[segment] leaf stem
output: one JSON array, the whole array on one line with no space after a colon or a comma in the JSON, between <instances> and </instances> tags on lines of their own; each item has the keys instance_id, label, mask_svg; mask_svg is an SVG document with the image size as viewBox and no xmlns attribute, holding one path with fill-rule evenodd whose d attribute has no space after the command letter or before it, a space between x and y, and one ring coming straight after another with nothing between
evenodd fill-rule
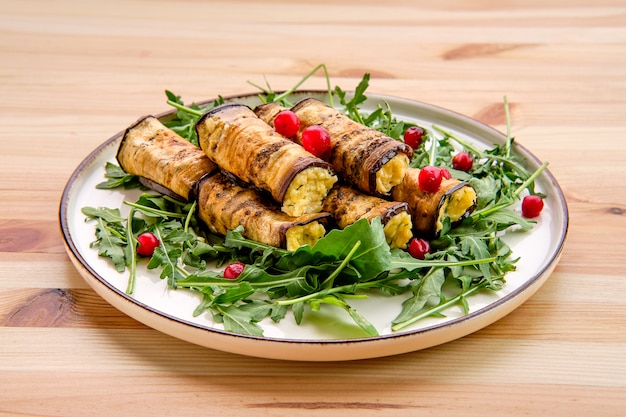
<instances>
[{"instance_id":1,"label":"leaf stem","mask_svg":"<svg viewBox=\"0 0 626 417\"><path fill-rule=\"evenodd\" d=\"M362 243L359 239L354 245L351 250L344 259L338 267L328 277L323 284L326 288L331 288L333 285L336 278L341 272L348 264Z\"/></svg>"},{"instance_id":2,"label":"leaf stem","mask_svg":"<svg viewBox=\"0 0 626 417\"><path fill-rule=\"evenodd\" d=\"M510 206L513 204L513 200L509 200L511 201L507 201L493 205L493 206L482 208L484 209L477 210L470 215L469 218L476 219L482 216L486 216L493 213Z\"/></svg>"},{"instance_id":3,"label":"leaf stem","mask_svg":"<svg viewBox=\"0 0 626 417\"><path fill-rule=\"evenodd\" d=\"M485 280L478 284L450 299L416 315L409 319L393 325L391 330L397 331L417 322L433 314L442 312L448 308L453 306L463 299L477 292L488 284L489 280Z\"/></svg>"},{"instance_id":4,"label":"leaf stem","mask_svg":"<svg viewBox=\"0 0 626 417\"><path fill-rule=\"evenodd\" d=\"M467 149L471 151L480 157L484 157L484 152L467 142L463 140L451 132L437 125L433 125L432 128L438 131L448 137L454 140L462 146Z\"/></svg>"},{"instance_id":5,"label":"leaf stem","mask_svg":"<svg viewBox=\"0 0 626 417\"><path fill-rule=\"evenodd\" d=\"M128 254L130 258L128 261L129 263L129 277L126 290L126 294L131 294L134 292L136 277L136 241L133 234L132 227L134 214L134 210L135 209L131 208L128 215L127 225L126 229L128 249Z\"/></svg>"},{"instance_id":6,"label":"leaf stem","mask_svg":"<svg viewBox=\"0 0 626 417\"><path fill-rule=\"evenodd\" d=\"M175 283L177 287L186 288L190 287L201 288L213 286L222 287L237 287L241 282L225 279L217 279L214 281L193 281L177 282ZM269 288L306 279L303 277L294 277L292 278L287 278L274 281L262 282L253 282L245 281L252 287L256 289L265 288Z\"/></svg>"},{"instance_id":7,"label":"leaf stem","mask_svg":"<svg viewBox=\"0 0 626 417\"><path fill-rule=\"evenodd\" d=\"M484 264L495 262L498 258L494 257L489 257L491 258L476 259L461 261L446 261L424 260L409 259L407 260L402 259L398 260L391 260L390 264L390 268L401 268L409 270L414 270L420 268L445 267L464 266L468 266Z\"/></svg>"},{"instance_id":8,"label":"leaf stem","mask_svg":"<svg viewBox=\"0 0 626 417\"><path fill-rule=\"evenodd\" d=\"M437 144L438 140L436 139L434 133L433 135L429 135L431 138L432 143L429 152L429 165L434 166L435 166L436 162L437 148Z\"/></svg>"},{"instance_id":9,"label":"leaf stem","mask_svg":"<svg viewBox=\"0 0 626 417\"><path fill-rule=\"evenodd\" d=\"M488 154L484 152L472 145L450 132L437 125L433 125L434 129L442 133L455 141L465 148L469 150L478 156L478 157L492 160L500 162L508 165L517 171L521 175L525 177L529 175L527 170L523 167L514 161L501 156Z\"/></svg>"},{"instance_id":10,"label":"leaf stem","mask_svg":"<svg viewBox=\"0 0 626 417\"><path fill-rule=\"evenodd\" d=\"M177 266L171 259L166 247L164 245L163 250L163 255L171 269L171 275L168 281L168 287L174 288L176 282L175 279L175 271L178 270ZM160 227L155 227L154 232L159 242L164 242L161 232Z\"/></svg>"},{"instance_id":11,"label":"leaf stem","mask_svg":"<svg viewBox=\"0 0 626 417\"><path fill-rule=\"evenodd\" d=\"M184 226L184 231L186 234L189 230L189 227L192 217L193 214L197 205L197 200L194 200L189 210L185 219Z\"/></svg>"},{"instance_id":12,"label":"leaf stem","mask_svg":"<svg viewBox=\"0 0 626 417\"><path fill-rule=\"evenodd\" d=\"M326 65L324 64L319 64L310 72L301 79L301 80L288 90L285 91L274 98L274 101L279 101L285 98L291 94L299 87L305 82L316 72L320 69L324 70L325 77L326 79L330 105L333 106L332 93L329 76Z\"/></svg>"},{"instance_id":13,"label":"leaf stem","mask_svg":"<svg viewBox=\"0 0 626 417\"><path fill-rule=\"evenodd\" d=\"M182 213L178 213L157 209L147 206L131 202L125 201L124 204L134 208L143 212L147 214L153 214L159 217L163 217L185 218L189 215Z\"/></svg>"},{"instance_id":14,"label":"leaf stem","mask_svg":"<svg viewBox=\"0 0 626 417\"><path fill-rule=\"evenodd\" d=\"M525 189L546 169L549 164L548 162L545 162L532 174L514 191L514 195L518 198L521 193Z\"/></svg>"},{"instance_id":15,"label":"leaf stem","mask_svg":"<svg viewBox=\"0 0 626 417\"><path fill-rule=\"evenodd\" d=\"M513 139L511 135L511 119L509 105L507 96L505 95L503 99L504 101L504 106L506 121L506 137L507 135L506 142L506 151L505 155L507 158L510 157L511 147Z\"/></svg>"},{"instance_id":16,"label":"leaf stem","mask_svg":"<svg viewBox=\"0 0 626 417\"><path fill-rule=\"evenodd\" d=\"M375 287L389 280L387 277L382 279L377 280L339 286L312 293L296 298L276 301L276 304L286 306L309 300L347 291L352 294L355 294L357 289L365 289Z\"/></svg>"},{"instance_id":17,"label":"leaf stem","mask_svg":"<svg viewBox=\"0 0 626 417\"><path fill-rule=\"evenodd\" d=\"M167 104L179 110L183 111L187 113L195 116L200 117L204 115L204 113L198 110L196 110L178 103L171 100L167 100Z\"/></svg>"}]
</instances>

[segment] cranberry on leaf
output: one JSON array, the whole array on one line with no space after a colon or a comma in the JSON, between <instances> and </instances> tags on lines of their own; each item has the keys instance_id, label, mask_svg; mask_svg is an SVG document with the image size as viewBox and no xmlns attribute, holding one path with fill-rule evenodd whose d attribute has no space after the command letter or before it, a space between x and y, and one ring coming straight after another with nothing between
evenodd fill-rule
<instances>
[{"instance_id":1,"label":"cranberry on leaf","mask_svg":"<svg viewBox=\"0 0 626 417\"><path fill-rule=\"evenodd\" d=\"M246 265L242 263L237 261L230 264L226 267L223 274L224 278L231 279L235 279L239 277L243 271Z\"/></svg>"},{"instance_id":2,"label":"cranberry on leaf","mask_svg":"<svg viewBox=\"0 0 626 417\"><path fill-rule=\"evenodd\" d=\"M405 143L415 150L421 145L425 132L421 127L415 126L410 126L404 133L403 138Z\"/></svg>"},{"instance_id":3,"label":"cranberry on leaf","mask_svg":"<svg viewBox=\"0 0 626 417\"><path fill-rule=\"evenodd\" d=\"M469 153L465 152L461 152L457 154L452 158L452 165L454 169L467 172L470 171L473 165L473 157Z\"/></svg>"},{"instance_id":4,"label":"cranberry on leaf","mask_svg":"<svg viewBox=\"0 0 626 417\"><path fill-rule=\"evenodd\" d=\"M423 260L426 254L430 252L430 246L429 242L423 239L417 238L413 238L410 242L408 248L408 253L414 258Z\"/></svg>"},{"instance_id":5,"label":"cranberry on leaf","mask_svg":"<svg viewBox=\"0 0 626 417\"><path fill-rule=\"evenodd\" d=\"M136 249L137 254L144 256L149 257L153 255L156 248L159 247L160 243L157 237L153 233L149 232L145 232L138 236L137 239L138 245Z\"/></svg>"}]
</instances>

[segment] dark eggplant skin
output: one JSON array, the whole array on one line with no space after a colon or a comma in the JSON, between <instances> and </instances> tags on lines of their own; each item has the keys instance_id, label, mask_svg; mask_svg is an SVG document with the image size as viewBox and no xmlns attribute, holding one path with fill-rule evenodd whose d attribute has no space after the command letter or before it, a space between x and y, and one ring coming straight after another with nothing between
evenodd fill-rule
<instances>
[{"instance_id":1,"label":"dark eggplant skin","mask_svg":"<svg viewBox=\"0 0 626 417\"><path fill-rule=\"evenodd\" d=\"M121 168L129 174L138 176L143 184L159 192L184 201L193 200L192 191L196 182L204 175L218 170L218 166L214 163L196 146L192 144L164 125L155 116L145 116L126 129L117 151L116 158Z\"/></svg>"},{"instance_id":2,"label":"dark eggplant skin","mask_svg":"<svg viewBox=\"0 0 626 417\"><path fill-rule=\"evenodd\" d=\"M332 215L336 225L342 229L361 219L366 219L370 222L375 218L379 218L384 227L384 231L387 242L391 247L405 248L412 236L412 221L408 209L408 204L404 202L391 201L364 193L348 185L342 184L335 184L324 201L322 209Z\"/></svg>"},{"instance_id":3,"label":"dark eggplant skin","mask_svg":"<svg viewBox=\"0 0 626 417\"><path fill-rule=\"evenodd\" d=\"M325 199L323 205L323 210L332 214L338 227L343 228L357 221L362 218L366 218L370 221L376 217L380 217L382 225L386 224L392 217L401 212L409 210L407 202L390 201L374 196L369 195L344 184L336 184Z\"/></svg>"},{"instance_id":4,"label":"dark eggplant skin","mask_svg":"<svg viewBox=\"0 0 626 417\"><path fill-rule=\"evenodd\" d=\"M250 188L243 186L226 173L219 172L204 177L196 184L196 188L198 216L212 233L223 235L241 225L244 229L243 235L252 240L276 247L285 248L287 244L287 231L293 227L318 222L324 226L328 224L331 214L323 212L293 217L283 213L275 202L266 196Z\"/></svg>"},{"instance_id":5,"label":"dark eggplant skin","mask_svg":"<svg viewBox=\"0 0 626 417\"><path fill-rule=\"evenodd\" d=\"M317 221L323 226L327 225L331 217L330 213L321 213L292 217L282 212L276 203L264 193L248 188L230 174L222 172L219 166L210 160L202 150L163 125L158 119L152 116L145 116L127 128L119 146L116 157L120 166L129 174L138 176L142 184L155 191L183 201L197 201L197 215L211 232L223 235L241 225L245 228L244 236L256 241L278 247L285 247L287 242L287 232L291 227L308 224Z\"/></svg>"},{"instance_id":6,"label":"dark eggplant skin","mask_svg":"<svg viewBox=\"0 0 626 417\"><path fill-rule=\"evenodd\" d=\"M354 121L340 111L319 100L312 98L304 98L297 103L290 109L298 116L301 125L296 141L300 141L302 131L307 127L313 125L319 125L323 127L329 132L331 140L331 155L329 161L342 179L360 190L370 194L381 196L387 196L389 192L381 192L377 187L376 174L384 165L397 155L404 154L410 160L413 154L412 148L401 141L391 138L383 133Z\"/></svg>"},{"instance_id":7,"label":"dark eggplant skin","mask_svg":"<svg viewBox=\"0 0 626 417\"><path fill-rule=\"evenodd\" d=\"M201 117L196 126L200 146L207 156L224 170L233 174L243 181L268 192L276 202L282 203L289 186L297 174L310 167L319 167L327 170L333 176L334 172L330 164L306 151L303 147L278 134L273 128L257 117L255 113L246 105L235 103L228 103L214 108Z\"/></svg>"},{"instance_id":8,"label":"dark eggplant skin","mask_svg":"<svg viewBox=\"0 0 626 417\"><path fill-rule=\"evenodd\" d=\"M253 110L258 117L272 127L275 118L280 112L288 109L284 107L277 103L272 102L268 102L256 106Z\"/></svg>"},{"instance_id":9,"label":"dark eggplant skin","mask_svg":"<svg viewBox=\"0 0 626 417\"><path fill-rule=\"evenodd\" d=\"M403 181L393 189L391 197L397 201L407 202L409 212L412 218L413 226L416 235L431 239L436 238L439 234L437 224L440 219L442 208L448 199L456 192L467 187L467 192L474 193L473 189L468 183L452 178L443 180L439 189L437 192L428 192L422 191L419 187L419 182L418 178L420 169L415 168L409 168L406 172ZM466 209L465 212L452 224L455 224L461 221L472 213L476 206L476 198Z\"/></svg>"}]
</instances>

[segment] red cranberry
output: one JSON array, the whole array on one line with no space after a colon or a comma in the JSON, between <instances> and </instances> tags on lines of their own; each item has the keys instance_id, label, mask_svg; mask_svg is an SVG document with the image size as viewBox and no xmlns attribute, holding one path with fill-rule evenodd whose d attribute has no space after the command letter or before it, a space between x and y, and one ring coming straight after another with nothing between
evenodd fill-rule
<instances>
[{"instance_id":1,"label":"red cranberry","mask_svg":"<svg viewBox=\"0 0 626 417\"><path fill-rule=\"evenodd\" d=\"M473 165L473 158L469 153L465 152L461 152L454 156L452 160L452 164L453 168L458 170L467 172L470 171Z\"/></svg>"},{"instance_id":2,"label":"red cranberry","mask_svg":"<svg viewBox=\"0 0 626 417\"><path fill-rule=\"evenodd\" d=\"M544 206L544 203L541 197L534 195L530 195L525 197L522 201L522 215L526 218L534 218L539 216Z\"/></svg>"},{"instance_id":3,"label":"red cranberry","mask_svg":"<svg viewBox=\"0 0 626 417\"><path fill-rule=\"evenodd\" d=\"M159 240L153 233L149 232L145 232L137 237L138 246L137 246L136 250L138 254L144 256L148 256L146 257L152 256L155 250L160 244Z\"/></svg>"},{"instance_id":4,"label":"red cranberry","mask_svg":"<svg viewBox=\"0 0 626 417\"><path fill-rule=\"evenodd\" d=\"M331 145L330 136L328 132L324 127L317 125L313 125L306 128L302 133L302 137L301 139L303 147L309 152L318 157L324 159L328 159L330 153Z\"/></svg>"},{"instance_id":5,"label":"red cranberry","mask_svg":"<svg viewBox=\"0 0 626 417\"><path fill-rule=\"evenodd\" d=\"M224 271L224 278L231 279L235 279L239 277L243 271L246 265L240 262L233 262L226 267Z\"/></svg>"},{"instance_id":6,"label":"red cranberry","mask_svg":"<svg viewBox=\"0 0 626 417\"><path fill-rule=\"evenodd\" d=\"M289 138L295 135L298 131L300 126L300 122L298 116L292 111L288 110L284 110L277 114L273 122L275 130L282 135Z\"/></svg>"},{"instance_id":7,"label":"red cranberry","mask_svg":"<svg viewBox=\"0 0 626 417\"><path fill-rule=\"evenodd\" d=\"M412 126L405 130L403 137L405 143L415 150L421 145L425 131L420 127L416 126Z\"/></svg>"},{"instance_id":8,"label":"red cranberry","mask_svg":"<svg viewBox=\"0 0 626 417\"><path fill-rule=\"evenodd\" d=\"M426 254L430 252L430 246L429 242L423 239L418 238L414 238L409 242L408 252L411 256L417 259L424 259Z\"/></svg>"},{"instance_id":9,"label":"red cranberry","mask_svg":"<svg viewBox=\"0 0 626 417\"><path fill-rule=\"evenodd\" d=\"M421 169L418 175L418 184L420 189L425 192L437 192L440 188L443 176L440 168L432 166L426 166Z\"/></svg>"}]
</instances>

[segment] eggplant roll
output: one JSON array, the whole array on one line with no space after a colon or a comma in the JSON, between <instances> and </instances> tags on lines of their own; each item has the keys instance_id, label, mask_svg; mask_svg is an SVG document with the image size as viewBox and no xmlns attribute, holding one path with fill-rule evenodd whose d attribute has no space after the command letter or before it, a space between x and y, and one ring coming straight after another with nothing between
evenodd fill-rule
<instances>
[{"instance_id":1,"label":"eggplant roll","mask_svg":"<svg viewBox=\"0 0 626 417\"><path fill-rule=\"evenodd\" d=\"M294 216L321 211L322 201L337 180L336 176L330 164L308 152L301 146L285 138L257 116L248 106L232 103L218 106L204 115L196 125L200 146L207 156L224 170L234 175L243 181L270 193L275 201L282 204L282 210L289 215Z\"/></svg>"},{"instance_id":2,"label":"eggplant roll","mask_svg":"<svg viewBox=\"0 0 626 417\"><path fill-rule=\"evenodd\" d=\"M387 242L391 248L405 248L412 236L412 221L408 209L408 204L404 202L390 201L363 193L347 185L336 184L325 199L323 205L323 210L330 213L333 217L338 227L344 228L365 217L370 221L376 217L380 217Z\"/></svg>"},{"instance_id":3,"label":"eggplant roll","mask_svg":"<svg viewBox=\"0 0 626 417\"><path fill-rule=\"evenodd\" d=\"M294 105L291 109L298 117L300 121L300 130L295 140L300 142L302 131L307 127L313 125L319 125L323 127L329 132L331 140L331 155L329 161L335 170L346 182L367 193L386 197L394 186L401 182L413 152L409 146L382 133L352 120L340 111L314 98L305 98ZM257 108L257 114L267 123L271 125L278 109L274 106L264 105Z\"/></svg>"},{"instance_id":4,"label":"eggplant roll","mask_svg":"<svg viewBox=\"0 0 626 417\"><path fill-rule=\"evenodd\" d=\"M438 236L443 227L443 223L446 218L453 224L469 216L476 206L477 198L475 190L467 183L452 178L443 180L440 189L435 193L421 191L418 184L419 168L408 168L402 182L392 190L392 198L397 201L403 201L408 203L408 209L412 218L415 234L431 238Z\"/></svg>"},{"instance_id":5,"label":"eggplant roll","mask_svg":"<svg viewBox=\"0 0 626 417\"><path fill-rule=\"evenodd\" d=\"M146 116L127 129L122 139L116 156L121 168L129 174L139 176L144 184L155 190L184 201L193 199L191 192L195 183L204 175L217 170L217 165L213 162L196 146L192 144L164 125L156 118L152 116Z\"/></svg>"},{"instance_id":6,"label":"eggplant roll","mask_svg":"<svg viewBox=\"0 0 626 417\"><path fill-rule=\"evenodd\" d=\"M248 238L269 245L294 250L305 244L314 245L326 232L325 227L330 217L328 213L313 213L295 217L290 216L280 210L277 204L257 191L239 184L223 172L203 177L198 183L196 192L198 205L198 216L205 224L212 233L223 235L241 225L244 229L243 235Z\"/></svg>"}]
</instances>

